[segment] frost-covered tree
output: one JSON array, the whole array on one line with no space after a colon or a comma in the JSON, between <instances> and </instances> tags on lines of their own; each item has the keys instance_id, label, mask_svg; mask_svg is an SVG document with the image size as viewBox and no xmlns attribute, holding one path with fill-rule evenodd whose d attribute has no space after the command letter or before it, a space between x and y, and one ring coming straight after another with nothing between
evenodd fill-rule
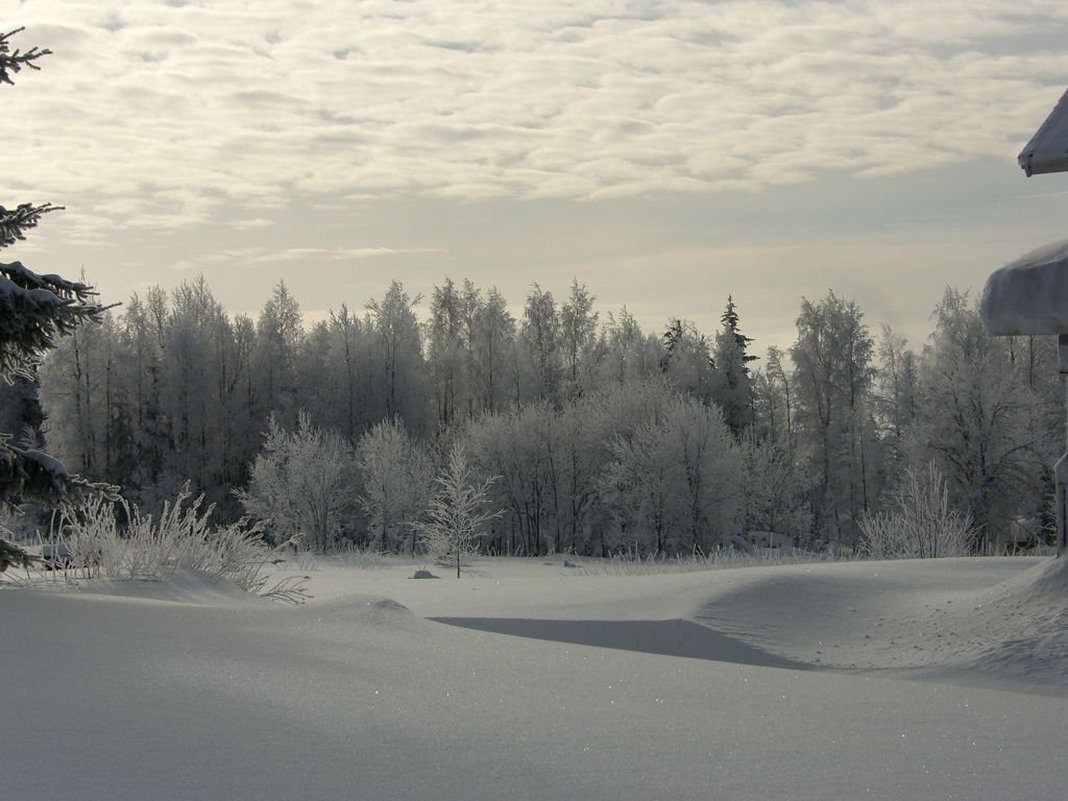
<instances>
[{"instance_id":1,"label":"frost-covered tree","mask_svg":"<svg viewBox=\"0 0 1068 801\"><path fill-rule=\"evenodd\" d=\"M611 401L609 392L588 392L565 407L556 415L557 419L552 431L551 462L554 474L555 512L558 550L589 553L594 543L595 531L603 512L598 490L600 476L609 457L608 443L615 432L619 421L610 416Z\"/></svg>"},{"instance_id":2,"label":"frost-covered tree","mask_svg":"<svg viewBox=\"0 0 1068 801\"><path fill-rule=\"evenodd\" d=\"M1048 440L1057 440L1036 416L1041 399L1028 385L1025 361L1013 357L1011 340L987 334L980 319L977 305L966 293L948 287L935 311L936 330L923 355L919 372L917 421L912 428L911 464L918 468L931 458L946 479L951 504L971 514L983 540L994 540L1020 512L1036 513L1041 507L1041 474L1047 459L1039 449Z\"/></svg>"},{"instance_id":3,"label":"frost-covered tree","mask_svg":"<svg viewBox=\"0 0 1068 801\"><path fill-rule=\"evenodd\" d=\"M295 422L297 402L297 360L303 333L301 311L297 300L281 280L273 289L271 296L265 304L257 321L253 376L260 421L269 414L277 413L288 426Z\"/></svg>"},{"instance_id":4,"label":"frost-covered tree","mask_svg":"<svg viewBox=\"0 0 1068 801\"><path fill-rule=\"evenodd\" d=\"M638 322L625 307L616 315L608 313L608 321L602 330L604 349L603 356L598 365L598 387L605 388L612 383L623 385L647 380L659 372L664 355L663 346L655 334L643 332Z\"/></svg>"},{"instance_id":5,"label":"frost-covered tree","mask_svg":"<svg viewBox=\"0 0 1068 801\"><path fill-rule=\"evenodd\" d=\"M739 454L730 431L719 409L692 399L685 399L670 406L665 418L677 455L682 477L679 487L682 529L681 548L703 552L726 544L730 535L737 531L743 490Z\"/></svg>"},{"instance_id":6,"label":"frost-covered tree","mask_svg":"<svg viewBox=\"0 0 1068 801\"><path fill-rule=\"evenodd\" d=\"M379 422L362 437L357 447L357 461L362 480L361 504L367 518L370 547L384 551L406 551L414 553L416 523L422 517L433 494L434 466L425 446L412 438L399 417Z\"/></svg>"},{"instance_id":7,"label":"frost-covered tree","mask_svg":"<svg viewBox=\"0 0 1068 801\"><path fill-rule=\"evenodd\" d=\"M569 300L561 309L560 316L561 343L564 356L565 378L568 396L574 398L591 389L591 375L593 371L598 314L593 309L594 298L583 284L578 283L577 279L572 282Z\"/></svg>"},{"instance_id":8,"label":"frost-covered tree","mask_svg":"<svg viewBox=\"0 0 1068 801\"><path fill-rule=\"evenodd\" d=\"M510 398L518 403L518 362L516 346L516 322L507 309L507 302L495 287L488 292L484 302L480 304L474 313L472 323L471 347L473 392L477 400L478 410L486 412L496 412L505 408Z\"/></svg>"},{"instance_id":9,"label":"frost-covered tree","mask_svg":"<svg viewBox=\"0 0 1068 801\"><path fill-rule=\"evenodd\" d=\"M798 340L790 351L795 366L794 381L797 401L796 418L804 449L801 457L811 460L819 477L813 492L814 534L822 542L832 542L838 547L855 547L859 537L858 520L867 510L873 495L871 444L870 394L874 373L872 358L874 343L858 305L831 293L816 303L803 298L801 313L797 319Z\"/></svg>"},{"instance_id":10,"label":"frost-covered tree","mask_svg":"<svg viewBox=\"0 0 1068 801\"><path fill-rule=\"evenodd\" d=\"M561 330L560 317L552 294L535 283L528 295L520 331L520 340L524 371L526 378L524 399L543 399L555 404L560 402L563 367L561 352Z\"/></svg>"},{"instance_id":11,"label":"frost-covered tree","mask_svg":"<svg viewBox=\"0 0 1068 801\"><path fill-rule=\"evenodd\" d=\"M796 446L795 427L795 391L792 372L784 366L785 355L779 348L772 346L767 349L765 365L753 373L754 420L759 436L783 442L792 455Z\"/></svg>"},{"instance_id":12,"label":"frost-covered tree","mask_svg":"<svg viewBox=\"0 0 1068 801\"><path fill-rule=\"evenodd\" d=\"M711 398L714 385L716 367L708 340L691 321L675 319L669 325L663 336L664 354L662 361L662 371L680 392L684 392L703 400Z\"/></svg>"},{"instance_id":13,"label":"frost-covered tree","mask_svg":"<svg viewBox=\"0 0 1068 801\"><path fill-rule=\"evenodd\" d=\"M625 547L635 547L643 553L662 554L709 550L725 543L740 515L740 463L729 432L718 408L689 397L675 397L631 432L620 432L610 444L611 458L603 473L601 486L606 505L612 510L619 526L619 542Z\"/></svg>"},{"instance_id":14,"label":"frost-covered tree","mask_svg":"<svg viewBox=\"0 0 1068 801\"><path fill-rule=\"evenodd\" d=\"M501 477L492 488L493 502L508 509L508 538L497 543L500 551L518 555L531 555L553 550L552 532L555 528L553 486L553 473L550 464L554 411L546 401L536 401L510 411L485 416L468 429L469 453L484 473Z\"/></svg>"},{"instance_id":15,"label":"frost-covered tree","mask_svg":"<svg viewBox=\"0 0 1068 801\"><path fill-rule=\"evenodd\" d=\"M118 384L118 363L121 347L114 319L106 314L100 324L81 327L62 339L40 368L43 385L41 400L48 420L46 428L48 445L55 455L76 472L95 477L107 476L117 481L118 452L121 447L118 422L123 415L123 390Z\"/></svg>"},{"instance_id":16,"label":"frost-covered tree","mask_svg":"<svg viewBox=\"0 0 1068 801\"><path fill-rule=\"evenodd\" d=\"M437 413L438 423L441 428L447 428L461 411L466 414L468 407L468 365L469 339L473 309L469 308L468 303L477 299L471 295L462 293L452 280L447 277L441 286L435 286L431 297L430 316L427 326L428 369Z\"/></svg>"},{"instance_id":17,"label":"frost-covered tree","mask_svg":"<svg viewBox=\"0 0 1068 801\"><path fill-rule=\"evenodd\" d=\"M394 281L381 301L372 300L368 305L375 344L373 365L376 394L376 409L381 409L378 419L401 418L410 430L421 432L426 430L429 401L427 394L421 332L413 308L420 300L420 296L410 297L400 282Z\"/></svg>"},{"instance_id":18,"label":"frost-covered tree","mask_svg":"<svg viewBox=\"0 0 1068 801\"><path fill-rule=\"evenodd\" d=\"M121 328L123 358L118 361L119 380L128 395L130 435L126 444L132 457L129 464L129 473L123 482L124 486L140 487L155 484L162 469L163 455L166 447L163 416L160 401L163 343L162 288L149 288L145 300L135 295L124 305ZM154 313L158 309L162 315L157 318ZM226 491L236 483L228 482Z\"/></svg>"},{"instance_id":19,"label":"frost-covered tree","mask_svg":"<svg viewBox=\"0 0 1068 801\"><path fill-rule=\"evenodd\" d=\"M479 540L489 522L502 514L500 510L492 510L487 507L490 486L495 482L496 476L479 481L468 459L463 444L455 444L450 449L444 465L436 478L437 492L426 511L426 520L417 525L421 542L433 558L443 562L447 560L455 563L457 579L461 577L461 561L463 556L477 552Z\"/></svg>"},{"instance_id":20,"label":"frost-covered tree","mask_svg":"<svg viewBox=\"0 0 1068 801\"><path fill-rule=\"evenodd\" d=\"M72 332L85 323L102 321L106 309L95 301L95 292L87 284L67 280L57 275L41 275L27 268L20 261L0 262L0 380L8 382L15 376L31 378L41 357L56 344L58 337ZM36 449L19 447L12 440L12 432L0 432L0 504L12 505L32 498L54 503L103 492L114 496L115 488L70 475L58 460ZM0 250L24 239L27 231L36 226L44 215L60 208L50 204L21 203L10 209L0 204ZM12 76L24 69L39 69L35 61L51 52L34 46L25 52L13 47L11 40L22 28L0 34L0 84L13 84ZM3 542L0 557L0 570L24 557L16 547Z\"/></svg>"},{"instance_id":21,"label":"frost-covered tree","mask_svg":"<svg viewBox=\"0 0 1068 801\"><path fill-rule=\"evenodd\" d=\"M236 493L249 515L264 521L276 541L299 540L321 553L352 528L352 514L356 506L356 495L353 489L356 481L355 455L350 445L335 432L323 430L312 424L306 412L300 409L295 430L285 430L273 414L270 419L263 450L253 462L249 487Z\"/></svg>"},{"instance_id":22,"label":"frost-covered tree","mask_svg":"<svg viewBox=\"0 0 1068 801\"><path fill-rule=\"evenodd\" d=\"M368 395L367 380L369 371L365 354L367 337L365 326L343 303L339 311L331 312L329 324L329 348L327 360L330 391L325 411L329 413L328 422L344 434L350 443L355 444L364 429Z\"/></svg>"},{"instance_id":23,"label":"frost-covered tree","mask_svg":"<svg viewBox=\"0 0 1068 801\"><path fill-rule=\"evenodd\" d=\"M741 460L741 482L744 487L741 497L743 531L748 535L757 532L768 532L789 536L798 542L807 535L811 526L811 510L808 499L812 481L806 465L795 463L786 438L760 437L749 431L738 443Z\"/></svg>"}]
</instances>

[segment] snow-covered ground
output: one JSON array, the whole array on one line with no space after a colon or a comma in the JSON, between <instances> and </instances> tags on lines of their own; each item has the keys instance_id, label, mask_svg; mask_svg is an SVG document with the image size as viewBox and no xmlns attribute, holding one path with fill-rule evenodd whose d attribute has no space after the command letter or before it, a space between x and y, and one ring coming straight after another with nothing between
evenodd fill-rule
<instances>
[{"instance_id":1,"label":"snow-covered ground","mask_svg":"<svg viewBox=\"0 0 1068 801\"><path fill-rule=\"evenodd\" d=\"M62 799L659 799L1062 799L1068 797L1068 560L1009 558L798 565L652 575L592 575L554 560L477 560L460 580L438 568L439 580L413 580L411 562L361 568L336 560L306 566L312 600L298 608L260 599L189 574L162 582L0 589L0 756L0 797L7 801Z\"/></svg>"}]
</instances>

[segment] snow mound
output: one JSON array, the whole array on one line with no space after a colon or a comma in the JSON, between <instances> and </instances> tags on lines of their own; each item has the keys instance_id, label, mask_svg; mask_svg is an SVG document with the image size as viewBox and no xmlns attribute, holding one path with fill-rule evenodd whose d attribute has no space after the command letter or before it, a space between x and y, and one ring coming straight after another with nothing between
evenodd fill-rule
<instances>
[{"instance_id":1,"label":"snow mound","mask_svg":"<svg viewBox=\"0 0 1068 801\"><path fill-rule=\"evenodd\" d=\"M1028 687L1034 691L1065 693L1068 676L1068 560L1044 560L1021 571L1019 561L965 560L919 560L816 567L767 574L761 579L710 599L693 617L698 623L773 654L815 667L856 672L877 671L963 683L986 683Z\"/></svg>"},{"instance_id":2,"label":"snow mound","mask_svg":"<svg viewBox=\"0 0 1068 801\"><path fill-rule=\"evenodd\" d=\"M994 588L998 597L1010 597L1016 600L1036 604L1064 605L1068 600L1068 558L1051 558L1001 583Z\"/></svg>"},{"instance_id":3,"label":"snow mound","mask_svg":"<svg viewBox=\"0 0 1068 801\"><path fill-rule=\"evenodd\" d=\"M367 624L391 627L400 629L407 628L419 621L416 615L406 606L390 597L373 595L353 595L323 603L310 604L293 610L295 615L314 620L318 624L327 624L347 626L358 626Z\"/></svg>"},{"instance_id":4,"label":"snow mound","mask_svg":"<svg viewBox=\"0 0 1068 801\"><path fill-rule=\"evenodd\" d=\"M962 665L983 673L1063 687L1068 686L1068 559L1060 558L1041 564L991 589L985 598L972 611L974 629L987 628L992 642Z\"/></svg>"},{"instance_id":5,"label":"snow mound","mask_svg":"<svg viewBox=\"0 0 1068 801\"><path fill-rule=\"evenodd\" d=\"M410 614L410 610L405 606L389 598L381 598L376 600L368 601L365 604L377 612L402 612Z\"/></svg>"}]
</instances>

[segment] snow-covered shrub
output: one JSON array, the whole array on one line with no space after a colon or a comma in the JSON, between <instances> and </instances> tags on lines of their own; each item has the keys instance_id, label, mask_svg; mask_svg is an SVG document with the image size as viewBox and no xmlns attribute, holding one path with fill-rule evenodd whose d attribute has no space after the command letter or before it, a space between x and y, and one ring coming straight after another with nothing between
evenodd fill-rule
<instances>
[{"instance_id":1,"label":"snow-covered shrub","mask_svg":"<svg viewBox=\"0 0 1068 801\"><path fill-rule=\"evenodd\" d=\"M907 468L901 484L888 511L866 516L860 523L862 534L861 551L874 558L931 558L968 555L978 532L971 517L950 506L945 478L932 461L923 475L912 468Z\"/></svg>"},{"instance_id":2,"label":"snow-covered shrub","mask_svg":"<svg viewBox=\"0 0 1068 801\"><path fill-rule=\"evenodd\" d=\"M189 570L228 580L247 591L298 601L304 594L293 579L285 579L268 588L265 569L273 553L264 542L257 527L250 527L243 521L223 527L214 527L210 522L213 506L202 508L203 497L192 499L187 483L172 502L166 503L159 517L142 514L136 506L124 500L116 503L97 498L64 510L57 518L52 534L52 543L67 545L74 571L84 571L85 577L104 577L114 579L159 578L179 570Z\"/></svg>"}]
</instances>

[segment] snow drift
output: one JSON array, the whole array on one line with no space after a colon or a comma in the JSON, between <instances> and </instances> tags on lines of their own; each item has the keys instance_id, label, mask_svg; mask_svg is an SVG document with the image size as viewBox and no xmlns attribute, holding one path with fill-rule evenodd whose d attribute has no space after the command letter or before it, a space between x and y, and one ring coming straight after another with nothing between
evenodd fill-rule
<instances>
[{"instance_id":1,"label":"snow drift","mask_svg":"<svg viewBox=\"0 0 1068 801\"><path fill-rule=\"evenodd\" d=\"M309 573L313 599L301 608L237 597L227 588L179 576L177 588L120 596L108 589L0 590L0 668L5 678L4 801L281 798L454 799L831 799L1058 798L1063 796L1062 745L1068 686L1053 664L1065 648L1065 565L1032 558L802 565L648 576L595 576L531 560L484 560L460 580L411 581L411 562L367 570L326 563ZM463 618L469 625L442 625L429 618Z\"/></svg>"}]
</instances>

